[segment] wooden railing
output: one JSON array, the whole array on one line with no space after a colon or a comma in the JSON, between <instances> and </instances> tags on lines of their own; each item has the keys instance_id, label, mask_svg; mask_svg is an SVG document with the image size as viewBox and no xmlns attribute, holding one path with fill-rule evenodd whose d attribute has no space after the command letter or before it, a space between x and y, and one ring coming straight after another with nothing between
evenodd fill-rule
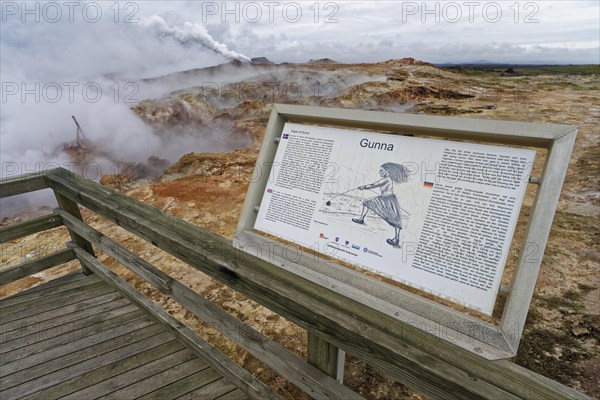
<instances>
[{"instance_id":1,"label":"wooden railing","mask_svg":"<svg viewBox=\"0 0 600 400\"><path fill-rule=\"evenodd\" d=\"M489 361L440 339L437 335L419 330L408 324L397 330L398 323L388 316L233 247L230 241L93 182L60 168L41 174L33 174L0 182L0 196L5 197L49 187L55 191L60 207L53 214L0 229L0 237L3 242L64 224L68 229L73 241L67 248L33 262L0 271L0 285L76 258L87 273L94 273L115 286L144 309L172 327L173 331L190 346L198 345L185 327L112 272L95 258L92 244L100 249L168 295L315 399L349 399L361 397L329 376L332 372L324 358L308 363L222 309L82 221L78 204L122 227L309 331L310 335L318 337L382 370L395 379L422 392L433 399L585 399L585 395L506 360ZM238 373L237 379L244 383L244 375L238 370L222 372L230 377ZM259 399L262 388L246 388ZM215 360L223 356L210 353Z\"/></svg>"}]
</instances>

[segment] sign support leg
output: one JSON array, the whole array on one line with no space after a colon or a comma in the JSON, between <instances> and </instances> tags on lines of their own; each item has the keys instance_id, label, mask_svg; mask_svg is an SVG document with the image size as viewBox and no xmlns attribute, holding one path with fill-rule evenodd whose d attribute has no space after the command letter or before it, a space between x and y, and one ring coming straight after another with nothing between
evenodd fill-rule
<instances>
[{"instance_id":1,"label":"sign support leg","mask_svg":"<svg viewBox=\"0 0 600 400\"><path fill-rule=\"evenodd\" d=\"M308 362L323 372L337 380L339 383L343 383L345 359L345 352L323 339L313 331L309 330L308 333L308 342L307 346L308 354Z\"/></svg>"}]
</instances>

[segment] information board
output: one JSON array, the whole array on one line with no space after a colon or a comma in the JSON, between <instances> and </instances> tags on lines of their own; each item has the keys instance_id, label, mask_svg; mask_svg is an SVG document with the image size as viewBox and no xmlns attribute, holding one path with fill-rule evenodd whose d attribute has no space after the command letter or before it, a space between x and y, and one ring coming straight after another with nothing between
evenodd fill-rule
<instances>
[{"instance_id":1,"label":"information board","mask_svg":"<svg viewBox=\"0 0 600 400\"><path fill-rule=\"evenodd\" d=\"M285 123L254 228L391 278L397 281L488 314L492 313L520 208L536 152L526 149L383 134L371 132L289 123Z\"/></svg>"}]
</instances>

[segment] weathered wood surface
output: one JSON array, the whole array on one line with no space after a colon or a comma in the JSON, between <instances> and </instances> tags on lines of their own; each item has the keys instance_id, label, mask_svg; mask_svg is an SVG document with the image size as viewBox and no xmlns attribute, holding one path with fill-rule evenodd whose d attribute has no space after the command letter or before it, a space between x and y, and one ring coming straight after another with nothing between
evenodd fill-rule
<instances>
[{"instance_id":1,"label":"weathered wood surface","mask_svg":"<svg viewBox=\"0 0 600 400\"><path fill-rule=\"evenodd\" d=\"M25 277L65 263L74 259L74 253L69 249L64 249L49 255L18 265L0 271L0 286Z\"/></svg>"},{"instance_id":2,"label":"weathered wood surface","mask_svg":"<svg viewBox=\"0 0 600 400\"><path fill-rule=\"evenodd\" d=\"M0 198L3 198L47 188L45 177L45 171L43 172L35 172L11 178L0 180Z\"/></svg>"},{"instance_id":3,"label":"weathered wood surface","mask_svg":"<svg viewBox=\"0 0 600 400\"><path fill-rule=\"evenodd\" d=\"M0 315L3 323L6 323L21 319L28 322L30 317L53 310L58 309L62 312L64 307L73 304L83 302L84 300L95 299L101 296L110 294L115 291L98 281L97 283L87 286L85 290L80 290L69 292L60 293L56 295L50 295L44 298L44 303L35 305L35 307L21 308L23 307L7 308L0 310Z\"/></svg>"},{"instance_id":4,"label":"weathered wood surface","mask_svg":"<svg viewBox=\"0 0 600 400\"><path fill-rule=\"evenodd\" d=\"M193 351L209 363L213 368L232 381L236 386L244 391L250 398L258 400L268 399L281 400L279 396L263 383L256 379L247 371L235 363L214 347L196 335L187 327L138 291L76 244L72 243L72 247L78 259L103 280L115 288L164 326L179 340L186 344Z\"/></svg>"},{"instance_id":5,"label":"weathered wood surface","mask_svg":"<svg viewBox=\"0 0 600 400\"><path fill-rule=\"evenodd\" d=\"M316 399L361 399L363 398L348 388L340 384L330 376L336 376L337 368L329 377L319 373L318 366L315 368L290 352L282 346L272 341L246 324L242 322L200 295L118 244L98 231L74 218L61 210L56 210L71 230L100 248L112 257L145 279L152 283L162 292L170 295L177 301L203 320L241 346L261 361L286 378Z\"/></svg>"},{"instance_id":6,"label":"weathered wood surface","mask_svg":"<svg viewBox=\"0 0 600 400\"><path fill-rule=\"evenodd\" d=\"M236 250L229 241L154 209L114 191L72 175L65 170L59 169L47 173L47 184L65 196L110 220L184 261L298 324L317 333L327 341L383 370L396 379L434 398L454 399L515 398L538 399L581 399L587 397L578 392L507 361L487 361L433 335L403 324L364 305L327 290L265 261Z\"/></svg>"},{"instance_id":7,"label":"weathered wood surface","mask_svg":"<svg viewBox=\"0 0 600 400\"><path fill-rule=\"evenodd\" d=\"M21 357L24 353L31 354L37 347L32 345L43 341L45 345L40 347L42 350L46 346L56 346L64 343L72 337L80 337L87 333L94 332L104 328L113 324L118 324L144 314L133 305L128 304L108 310L101 311L95 314L100 308L88 310L88 315L84 316L70 323L62 325L53 325L46 329L8 341L3 341L0 358L13 354L16 358ZM67 333L72 336L64 336ZM10 361L6 357L4 361Z\"/></svg>"},{"instance_id":8,"label":"weathered wood surface","mask_svg":"<svg viewBox=\"0 0 600 400\"><path fill-rule=\"evenodd\" d=\"M81 286L94 283L99 281L99 279L93 277L83 280L84 276L80 272L73 272L50 281L36 286L5 298L1 299L0 305L0 309L12 306L38 298L45 295L45 292L49 289L56 286L53 290L57 293L64 290L69 290ZM81 280L83 282L77 282Z\"/></svg>"},{"instance_id":9,"label":"weathered wood surface","mask_svg":"<svg viewBox=\"0 0 600 400\"><path fill-rule=\"evenodd\" d=\"M55 289L57 291L50 294L46 291L39 293L35 290L27 291L30 293L19 293L3 300L9 304L3 305L0 309L0 315L5 315L10 314L24 310L34 308L30 306L40 297L44 297L45 304L39 306L47 307L52 304L57 299L65 298L93 290L100 286L104 287L103 283L97 279L84 282L65 282ZM55 282L52 280L40 286L44 287Z\"/></svg>"},{"instance_id":10,"label":"weathered wood surface","mask_svg":"<svg viewBox=\"0 0 600 400\"><path fill-rule=\"evenodd\" d=\"M56 191L54 193L59 206L63 210L67 213L80 220L83 221L80 209L78 203ZM89 242L82 238L78 235L70 230L68 230L72 240L80 247L86 251L93 256L95 256L94 250L92 246ZM85 275L90 275L91 273L90 269L89 271L86 266L82 265L82 269Z\"/></svg>"},{"instance_id":11,"label":"weathered wood surface","mask_svg":"<svg viewBox=\"0 0 600 400\"><path fill-rule=\"evenodd\" d=\"M18 318L11 321L6 321L8 327L13 327L30 326L45 322L57 317L62 316L77 311L92 307L102 303L111 302L120 298L119 294L114 292L110 292L95 298L87 299L75 304L72 304L60 307L31 316L23 318L15 317ZM7 328L5 332L10 331ZM3 318L3 323L5 322Z\"/></svg>"},{"instance_id":12,"label":"weathered wood surface","mask_svg":"<svg viewBox=\"0 0 600 400\"><path fill-rule=\"evenodd\" d=\"M54 228L62 225L61 219L54 214L45 215L25 221L25 222L13 225L2 227L0 227L0 243L2 243L20 238L32 234Z\"/></svg>"},{"instance_id":13,"label":"weathered wood surface","mask_svg":"<svg viewBox=\"0 0 600 400\"><path fill-rule=\"evenodd\" d=\"M335 346L324 340L316 333L312 331L308 331L307 344L307 360L312 365L329 376L334 377L339 383L343 382L345 354Z\"/></svg>"},{"instance_id":14,"label":"weathered wood surface","mask_svg":"<svg viewBox=\"0 0 600 400\"><path fill-rule=\"evenodd\" d=\"M183 397L208 399L221 398L248 398L232 382L174 336L165 325L159 323L109 285L94 276L86 276L80 273L55 280L12 297L0 300L0 399L78 399L115 398L173 399ZM78 250L90 257L86 251ZM13 321L7 322L5 315ZM93 300L101 299L94 305Z\"/></svg>"},{"instance_id":15,"label":"weathered wood surface","mask_svg":"<svg viewBox=\"0 0 600 400\"><path fill-rule=\"evenodd\" d=\"M163 358L175 354L178 356L189 354L185 346L176 340L172 340L161 344L155 345L143 342L146 348L138 351L129 348L127 352L123 351L117 353L115 357L104 363L96 365L93 374L88 374L72 377L60 383L54 385L39 393L26 397L28 399L36 399L40 400L61 398L70 395L73 397L79 395L84 396L86 392L101 392L101 385L110 386L118 390L119 386L115 379L131 370L152 362L159 362ZM125 380L121 380L120 386L128 384Z\"/></svg>"}]
</instances>

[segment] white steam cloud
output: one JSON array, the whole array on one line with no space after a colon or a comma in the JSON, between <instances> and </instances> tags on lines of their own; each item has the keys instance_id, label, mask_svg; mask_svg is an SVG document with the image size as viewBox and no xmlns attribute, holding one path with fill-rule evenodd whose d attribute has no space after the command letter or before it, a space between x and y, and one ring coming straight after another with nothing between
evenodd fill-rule
<instances>
[{"instance_id":1,"label":"white steam cloud","mask_svg":"<svg viewBox=\"0 0 600 400\"><path fill-rule=\"evenodd\" d=\"M159 98L180 87L177 82L145 84L140 78L159 76L184 70L217 65L227 61L226 57L246 60L245 56L229 51L226 46L217 42L201 27L188 24L170 28L153 8L145 26L135 23L115 23L112 3L95 3L103 7L102 20L92 23L80 17L71 21L66 17L52 23L43 21L36 23L32 16L24 23L20 15L8 15L0 26L0 157L0 180L31 172L38 172L59 166L81 172L89 179L99 179L101 175L119 173L129 164L146 163L151 155L174 162L188 151L227 151L248 146L247 142L234 142L222 133L228 133L230 127L217 125L173 131L166 137L155 131L130 109L146 98ZM52 203L52 193L40 193L0 199L0 218L32 207ZM76 130L71 115L76 116L87 137L98 151L94 159L74 159L62 151L65 144L74 140ZM203 44L192 51L188 44Z\"/></svg>"},{"instance_id":2,"label":"white steam cloud","mask_svg":"<svg viewBox=\"0 0 600 400\"><path fill-rule=\"evenodd\" d=\"M140 24L145 27L156 31L159 35L172 37L182 44L186 45L191 43L195 43L207 48L229 59L250 62L250 58L240 53L228 49L226 45L215 40L208 32L205 27L197 23L193 23L188 21L184 22L181 26L169 26L165 19L158 15L154 15L140 20Z\"/></svg>"}]
</instances>

